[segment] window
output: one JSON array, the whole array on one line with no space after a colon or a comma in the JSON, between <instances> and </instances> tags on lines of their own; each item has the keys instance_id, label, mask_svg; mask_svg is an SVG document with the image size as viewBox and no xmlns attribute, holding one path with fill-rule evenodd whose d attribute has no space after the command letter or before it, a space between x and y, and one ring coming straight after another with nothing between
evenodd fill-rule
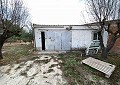
<instances>
[{"instance_id":1,"label":"window","mask_svg":"<svg viewBox=\"0 0 120 85\"><path fill-rule=\"evenodd\" d=\"M93 40L99 40L98 33L97 32L93 32Z\"/></svg>"}]
</instances>

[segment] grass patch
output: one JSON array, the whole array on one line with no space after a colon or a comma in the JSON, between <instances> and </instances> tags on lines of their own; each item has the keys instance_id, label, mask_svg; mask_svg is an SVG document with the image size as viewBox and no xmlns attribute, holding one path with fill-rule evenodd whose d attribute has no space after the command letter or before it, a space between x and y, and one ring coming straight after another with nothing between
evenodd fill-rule
<instances>
[{"instance_id":1,"label":"grass patch","mask_svg":"<svg viewBox=\"0 0 120 85\"><path fill-rule=\"evenodd\" d=\"M30 55L34 55L32 54L33 50L33 45L31 44L28 45L24 44L19 44L17 45L13 45L9 46L11 45L7 46L3 46L3 49L1 49L5 52L3 54L3 58L0 62L0 65L3 65L15 63L19 63L24 60L26 60L32 56Z\"/></svg>"},{"instance_id":2,"label":"grass patch","mask_svg":"<svg viewBox=\"0 0 120 85\"><path fill-rule=\"evenodd\" d=\"M116 65L115 71L113 73L109 79L105 78L105 75L102 73L86 65L82 64L79 63L84 59L89 57L85 56L80 56L80 53L78 52L68 52L70 53L63 54L59 54L58 57L60 59L64 62L60 64L62 65L61 66L65 77L68 81L69 85L110 85L108 84L113 85L118 85L120 77L120 55L115 54L111 55L113 54L109 54L109 56L107 60L103 60L100 56L100 54L98 54L92 57L98 58L96 59L102 60L106 62L108 62L112 64Z\"/></svg>"}]
</instances>

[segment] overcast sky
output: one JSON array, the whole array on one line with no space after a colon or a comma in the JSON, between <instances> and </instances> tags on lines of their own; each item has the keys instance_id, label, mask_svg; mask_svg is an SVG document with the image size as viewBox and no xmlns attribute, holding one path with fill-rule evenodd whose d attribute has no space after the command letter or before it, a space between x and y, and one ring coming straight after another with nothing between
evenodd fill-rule
<instances>
[{"instance_id":1,"label":"overcast sky","mask_svg":"<svg viewBox=\"0 0 120 85\"><path fill-rule=\"evenodd\" d=\"M31 16L32 23L39 24L54 24L56 25L61 24L63 25L68 24L72 24L77 25L78 23L78 25L83 23L84 22L83 17L81 13L82 12L86 11L85 10L85 7L84 0L26 0L27 5L29 9Z\"/></svg>"}]
</instances>

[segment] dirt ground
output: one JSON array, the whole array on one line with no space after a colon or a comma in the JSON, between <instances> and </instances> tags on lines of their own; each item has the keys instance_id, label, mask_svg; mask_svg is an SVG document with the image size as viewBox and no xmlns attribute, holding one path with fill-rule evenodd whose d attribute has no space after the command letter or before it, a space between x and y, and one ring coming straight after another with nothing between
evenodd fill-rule
<instances>
[{"instance_id":1,"label":"dirt ground","mask_svg":"<svg viewBox=\"0 0 120 85\"><path fill-rule=\"evenodd\" d=\"M53 55L40 55L34 54L34 50L33 45L32 45L29 43L5 43L3 48L2 51L4 59L0 61L0 85L66 85L67 82L62 75L63 74L60 68L62 67L58 64L62 62L62 61L57 59L57 56Z\"/></svg>"},{"instance_id":2,"label":"dirt ground","mask_svg":"<svg viewBox=\"0 0 120 85\"><path fill-rule=\"evenodd\" d=\"M66 80L62 77L62 71L60 69L59 63L62 61L58 60L57 59L56 56L51 56L53 57L46 55L42 55L37 57L33 60L30 60L26 62L22 62L18 64L16 64L10 65L10 64L3 66L0 67L0 85L64 85L66 84ZM55 58L56 60L54 60Z\"/></svg>"},{"instance_id":3,"label":"dirt ground","mask_svg":"<svg viewBox=\"0 0 120 85\"><path fill-rule=\"evenodd\" d=\"M120 85L120 59L119 55L112 55L106 62L116 65L116 69L115 70L109 79L105 78L103 74L83 64L81 66L80 61L88 57L82 56L81 57L79 52L72 52L56 54L35 54L37 53L34 48L32 44L28 43L11 43L13 44L8 43L6 44L5 44L2 50L4 59L0 61L0 85ZM99 60L99 55L98 58Z\"/></svg>"}]
</instances>

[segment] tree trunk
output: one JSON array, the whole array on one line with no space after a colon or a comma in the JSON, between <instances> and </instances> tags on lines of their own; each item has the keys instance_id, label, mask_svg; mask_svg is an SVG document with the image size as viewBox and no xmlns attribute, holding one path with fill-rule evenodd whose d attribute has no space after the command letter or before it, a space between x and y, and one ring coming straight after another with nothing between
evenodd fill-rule
<instances>
[{"instance_id":1,"label":"tree trunk","mask_svg":"<svg viewBox=\"0 0 120 85\"><path fill-rule=\"evenodd\" d=\"M2 60L3 59L2 52L0 49L0 60Z\"/></svg>"},{"instance_id":2,"label":"tree trunk","mask_svg":"<svg viewBox=\"0 0 120 85\"><path fill-rule=\"evenodd\" d=\"M104 47L102 50L101 56L103 57L101 58L107 59L108 53L107 48Z\"/></svg>"},{"instance_id":3,"label":"tree trunk","mask_svg":"<svg viewBox=\"0 0 120 85\"><path fill-rule=\"evenodd\" d=\"M101 51L102 49L101 57L105 59L107 59L108 53L107 49L104 45L103 40L102 31L99 31L98 34L100 41ZM101 27L101 29L102 29L102 28Z\"/></svg>"},{"instance_id":4,"label":"tree trunk","mask_svg":"<svg viewBox=\"0 0 120 85\"><path fill-rule=\"evenodd\" d=\"M6 39L4 37L0 36L0 60L3 59L2 52L2 48L4 43Z\"/></svg>"},{"instance_id":5,"label":"tree trunk","mask_svg":"<svg viewBox=\"0 0 120 85\"><path fill-rule=\"evenodd\" d=\"M0 60L3 59L2 52L2 45L0 45Z\"/></svg>"}]
</instances>

